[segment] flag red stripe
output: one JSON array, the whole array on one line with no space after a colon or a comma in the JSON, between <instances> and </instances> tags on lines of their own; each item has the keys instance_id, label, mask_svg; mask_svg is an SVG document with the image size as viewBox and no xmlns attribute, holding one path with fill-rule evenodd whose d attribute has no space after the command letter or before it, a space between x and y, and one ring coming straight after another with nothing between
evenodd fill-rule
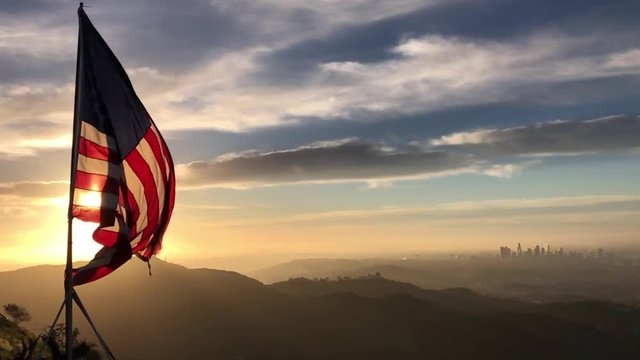
<instances>
[{"instance_id":1,"label":"flag red stripe","mask_svg":"<svg viewBox=\"0 0 640 360\"><path fill-rule=\"evenodd\" d=\"M148 236L145 237L144 231L139 241L132 249L133 254L134 253L138 253L141 257L142 256L149 250L147 248L150 242L150 236L146 235ZM144 250L144 254L139 254L139 252Z\"/></svg>"},{"instance_id":2,"label":"flag red stripe","mask_svg":"<svg viewBox=\"0 0 640 360\"><path fill-rule=\"evenodd\" d=\"M117 243L119 239L119 232L109 230L101 228L98 228L93 235L93 239L97 242L104 246L110 247L114 247Z\"/></svg>"},{"instance_id":3,"label":"flag red stripe","mask_svg":"<svg viewBox=\"0 0 640 360\"><path fill-rule=\"evenodd\" d=\"M97 174L93 174L77 170L76 175L74 187L77 188L94 191L102 191L104 188L108 177L104 175Z\"/></svg>"},{"instance_id":4,"label":"flag red stripe","mask_svg":"<svg viewBox=\"0 0 640 360\"><path fill-rule=\"evenodd\" d=\"M153 238L152 242L142 255L143 259L148 259L160 251L162 246L162 239L167 228L169 219L170 219L173 210L175 198L175 195L173 191L169 191L165 193L165 206L162 210L161 222L159 223ZM171 171L170 176L168 189L173 189L175 186L175 177L173 172Z\"/></svg>"},{"instance_id":5,"label":"flag red stripe","mask_svg":"<svg viewBox=\"0 0 640 360\"><path fill-rule=\"evenodd\" d=\"M146 211L148 224L144 230L138 229L143 231L142 239L133 250L134 254L139 249L140 249L147 245L150 236L155 231L159 217L159 202L154 178L149 166L145 159L136 147L125 159L131 168L137 175L144 188L143 190L147 205L147 209L140 209L140 211Z\"/></svg>"},{"instance_id":6,"label":"flag red stripe","mask_svg":"<svg viewBox=\"0 0 640 360\"><path fill-rule=\"evenodd\" d=\"M163 180L168 182L166 188L162 211L159 222L151 239L143 241L146 243L146 247L143 252L138 254L143 260L149 260L151 256L159 252L161 248L163 237L174 206L175 196L173 189L175 188L175 179L174 172L170 170L168 180L166 176ZM161 159L156 158L159 163L165 164L165 160L169 168L173 170L173 163L169 151L163 138L156 128L154 134L160 147ZM151 126L155 128L155 123ZM136 249L140 247L137 245ZM163 173L163 176L167 175Z\"/></svg>"},{"instance_id":7,"label":"flag red stripe","mask_svg":"<svg viewBox=\"0 0 640 360\"><path fill-rule=\"evenodd\" d=\"M144 137L147 142L152 150L156 161L161 171L162 175L162 182L165 182L167 178L167 172L160 145L157 137L150 127Z\"/></svg>"},{"instance_id":8,"label":"flag red stripe","mask_svg":"<svg viewBox=\"0 0 640 360\"><path fill-rule=\"evenodd\" d=\"M99 251L91 262L79 269L73 269L73 285L75 286L80 285L97 280L109 274L129 260L131 258L132 254L130 250L123 246L120 246L116 248L105 247Z\"/></svg>"},{"instance_id":9,"label":"flag red stripe","mask_svg":"<svg viewBox=\"0 0 640 360\"><path fill-rule=\"evenodd\" d=\"M171 215L174 207L175 197L175 179L174 164L168 148L161 134L158 132L160 139L160 143L162 147L163 152L171 170L170 175L169 183L167 189L168 189L167 193L166 191L169 202L165 202L165 207L168 207L168 213L166 219L167 225Z\"/></svg>"},{"instance_id":10,"label":"flag red stripe","mask_svg":"<svg viewBox=\"0 0 640 360\"><path fill-rule=\"evenodd\" d=\"M131 225L130 234L130 238L134 239L137 234L137 228L138 220L140 216L140 210L137 202L131 191L127 187L126 191L127 201L129 206L127 223Z\"/></svg>"},{"instance_id":11,"label":"flag red stripe","mask_svg":"<svg viewBox=\"0 0 640 360\"><path fill-rule=\"evenodd\" d=\"M73 204L73 208L72 215L80 220L89 222L93 222L100 223L101 212L99 208L85 206Z\"/></svg>"},{"instance_id":12,"label":"flag red stripe","mask_svg":"<svg viewBox=\"0 0 640 360\"><path fill-rule=\"evenodd\" d=\"M175 198L175 178L175 172L171 171L169 174L169 181L165 195L164 207L162 211L161 221L158 225L157 230L154 235L153 242L140 256L144 259L148 260L153 255L154 255L160 251L162 246L162 239L167 228L168 222L171 217L174 206ZM175 167L166 143L158 131L158 135L162 149L162 151L171 170Z\"/></svg>"},{"instance_id":13,"label":"flag red stripe","mask_svg":"<svg viewBox=\"0 0 640 360\"><path fill-rule=\"evenodd\" d=\"M112 155L110 160L110 152L109 148L102 146L83 137L79 137L79 147L78 149L79 153L88 157L100 160L115 162Z\"/></svg>"}]
</instances>

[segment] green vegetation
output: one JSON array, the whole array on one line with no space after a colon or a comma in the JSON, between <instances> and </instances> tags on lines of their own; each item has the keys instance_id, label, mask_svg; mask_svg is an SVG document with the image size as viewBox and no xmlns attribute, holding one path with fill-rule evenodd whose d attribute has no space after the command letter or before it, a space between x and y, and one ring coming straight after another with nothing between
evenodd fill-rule
<instances>
[{"instance_id":1,"label":"green vegetation","mask_svg":"<svg viewBox=\"0 0 640 360\"><path fill-rule=\"evenodd\" d=\"M59 324L54 327L51 337L46 348L42 348L48 332L48 328L43 329L41 333L37 336L20 326L19 323L31 320L29 314L25 307L12 303L3 306L4 311L12 320L7 319L4 315L0 314L0 360L31 360L37 358L43 360L66 360L66 353L64 337L65 335L65 328L64 324ZM97 360L101 359L100 353L96 350L96 346L84 339L79 339L79 330L74 328L73 335L73 339L74 359L83 360Z\"/></svg>"},{"instance_id":2,"label":"green vegetation","mask_svg":"<svg viewBox=\"0 0 640 360\"><path fill-rule=\"evenodd\" d=\"M93 360L97 360L101 359L100 353L96 349L96 345L91 343L84 339L79 339L79 330L75 327L72 332L73 354L74 359ZM65 324L58 324L53 328L52 336L48 344L51 354L53 360L62 359L60 360L66 359L65 332ZM43 329L44 333L40 336L44 339L49 329Z\"/></svg>"}]
</instances>

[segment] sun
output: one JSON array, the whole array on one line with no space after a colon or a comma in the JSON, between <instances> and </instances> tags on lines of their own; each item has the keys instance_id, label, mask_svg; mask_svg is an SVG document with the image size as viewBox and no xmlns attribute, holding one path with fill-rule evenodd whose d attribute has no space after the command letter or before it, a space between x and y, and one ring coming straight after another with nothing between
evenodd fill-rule
<instances>
[{"instance_id":1,"label":"sun","mask_svg":"<svg viewBox=\"0 0 640 360\"><path fill-rule=\"evenodd\" d=\"M89 207L96 207L94 208L100 207L101 203L101 192L95 191L89 191L85 190L78 193L78 198L76 204L80 206Z\"/></svg>"}]
</instances>

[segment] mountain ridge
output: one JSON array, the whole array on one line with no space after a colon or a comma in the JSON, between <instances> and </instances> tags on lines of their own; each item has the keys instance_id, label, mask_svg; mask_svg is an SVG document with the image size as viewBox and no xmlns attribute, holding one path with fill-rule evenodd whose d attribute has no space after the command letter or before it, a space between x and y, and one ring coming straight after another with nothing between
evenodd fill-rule
<instances>
[{"instance_id":1,"label":"mountain ridge","mask_svg":"<svg viewBox=\"0 0 640 360\"><path fill-rule=\"evenodd\" d=\"M251 359L421 359L428 357L443 359L507 359L512 352L525 351L521 359L574 359L627 358L639 356L640 350L629 344L640 343L640 310L624 306L614 307L598 303L587 306L568 304L557 308L488 297L464 289L430 290L376 276L366 279L345 279L333 281L300 279L269 285L236 272L203 268L189 269L181 265L153 261L151 278L144 263L132 262L100 281L78 287L78 292L102 334L120 359L181 359L186 358ZM49 322L62 301L62 267L33 267L0 274L0 303L15 302L28 308L36 324ZM91 341L91 332L77 312L76 321L82 333ZM530 347L532 341L553 344L552 348ZM584 312L600 314L591 318Z\"/></svg>"}]
</instances>

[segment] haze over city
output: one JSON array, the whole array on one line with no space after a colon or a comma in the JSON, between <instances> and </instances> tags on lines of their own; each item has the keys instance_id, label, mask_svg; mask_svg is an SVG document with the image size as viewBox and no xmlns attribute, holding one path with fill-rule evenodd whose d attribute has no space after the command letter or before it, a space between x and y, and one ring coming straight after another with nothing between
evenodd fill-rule
<instances>
[{"instance_id":1,"label":"haze over city","mask_svg":"<svg viewBox=\"0 0 640 360\"><path fill-rule=\"evenodd\" d=\"M640 238L640 116L640 72L639 3L631 1L395 1L142 1L86 2L89 16L125 67L138 94L167 140L177 166L176 206L160 258L191 267L212 267L251 271L296 258L406 256L414 254L496 251L500 245L524 243L589 251L634 245ZM0 191L0 271L31 265L64 263L77 25L74 0L4 1L0 4ZM98 248L91 238L92 225L77 223L74 245L75 260L89 260Z\"/></svg>"}]
</instances>

